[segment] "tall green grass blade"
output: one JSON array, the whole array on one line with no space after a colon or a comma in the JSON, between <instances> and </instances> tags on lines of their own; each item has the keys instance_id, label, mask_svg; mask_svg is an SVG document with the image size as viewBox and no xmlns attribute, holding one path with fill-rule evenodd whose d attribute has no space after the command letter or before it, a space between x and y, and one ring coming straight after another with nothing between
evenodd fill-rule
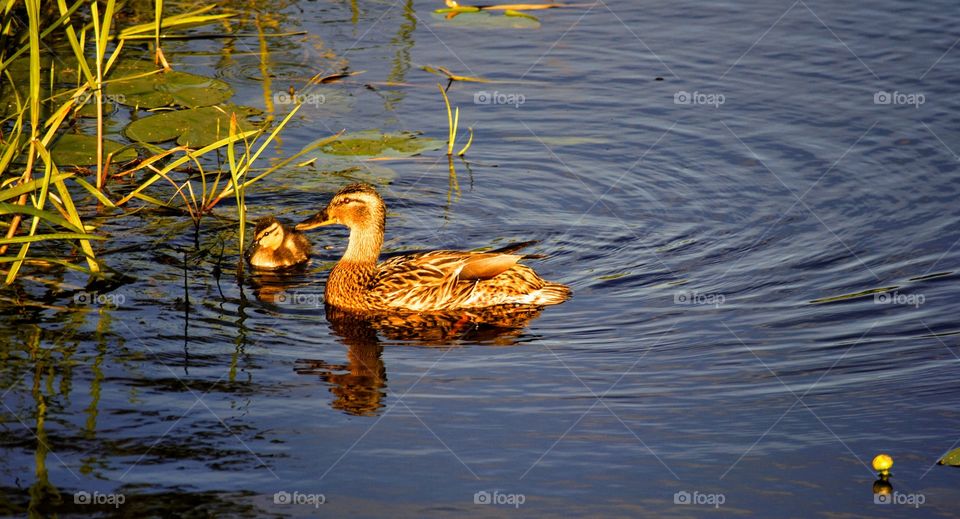
<instances>
[{"instance_id":1,"label":"tall green grass blade","mask_svg":"<svg viewBox=\"0 0 960 519\"><path fill-rule=\"evenodd\" d=\"M25 0L28 17L29 45L30 82L29 91L31 121L31 140L35 139L38 131L40 118L40 75L41 71L40 64L40 34L39 30L40 0Z\"/></svg>"},{"instance_id":2,"label":"tall green grass blade","mask_svg":"<svg viewBox=\"0 0 960 519\"><path fill-rule=\"evenodd\" d=\"M203 25L236 16L234 13L226 13L211 15L203 14L217 7L216 5L208 5L208 6L186 13L167 17L160 20L160 29L185 28L192 26ZM122 30L117 37L120 39L153 39L158 31L156 22L149 22L128 27Z\"/></svg>"},{"instance_id":3,"label":"tall green grass blade","mask_svg":"<svg viewBox=\"0 0 960 519\"><path fill-rule=\"evenodd\" d=\"M18 197L23 194L35 191L44 181L44 179L37 179L26 183L20 184L15 187L1 191L0 192L0 201L7 200ZM63 180L74 176L74 173L59 173L53 177L52 181L55 182Z\"/></svg>"},{"instance_id":4,"label":"tall green grass blade","mask_svg":"<svg viewBox=\"0 0 960 519\"><path fill-rule=\"evenodd\" d=\"M155 18L154 22L155 30L155 48L159 56L160 48L160 38L162 18L163 4L163 0L154 0L155 8Z\"/></svg>"},{"instance_id":5,"label":"tall green grass blade","mask_svg":"<svg viewBox=\"0 0 960 519\"><path fill-rule=\"evenodd\" d=\"M302 150L272 166L259 175L245 182L242 187L247 187L287 165L287 164L312 151L327 145L339 139L346 131L342 130L337 133L303 148Z\"/></svg>"},{"instance_id":6,"label":"tall green grass blade","mask_svg":"<svg viewBox=\"0 0 960 519\"><path fill-rule=\"evenodd\" d=\"M45 38L62 24L81 7L86 4L88 0L78 0L74 5L55 22L49 26L40 34L41 40ZM29 51L29 44L20 48L0 64L0 69L5 70L12 62L20 57L24 53ZM8 5L18 3L20 0L8 0Z\"/></svg>"},{"instance_id":7,"label":"tall green grass blade","mask_svg":"<svg viewBox=\"0 0 960 519\"><path fill-rule=\"evenodd\" d=\"M54 233L50 234L37 234L25 236L17 236L10 238L0 238L0 245L5 244L16 244L33 243L51 240L71 240L75 239L86 240L105 240L105 237L90 234L80 233ZM25 261L21 257L19 261Z\"/></svg>"},{"instance_id":8,"label":"tall green grass blade","mask_svg":"<svg viewBox=\"0 0 960 519\"><path fill-rule=\"evenodd\" d=\"M474 137L474 133L472 127L468 127L469 137L467 142L461 150L457 154L457 156L463 156L471 146Z\"/></svg>"},{"instance_id":9,"label":"tall green grass blade","mask_svg":"<svg viewBox=\"0 0 960 519\"><path fill-rule=\"evenodd\" d=\"M228 162L230 170L230 182L234 190L237 205L237 209L239 224L239 229L238 234L240 257L243 257L243 251L245 240L245 221L244 190L240 185L242 176L245 176L246 168L241 172L236 159L235 142L231 142L227 147ZM230 120L229 133L230 137L236 135L239 129L237 119L234 113ZM249 147L245 146L244 157L249 159ZM250 162L248 159L246 163L248 168Z\"/></svg>"},{"instance_id":10,"label":"tall green grass blade","mask_svg":"<svg viewBox=\"0 0 960 519\"><path fill-rule=\"evenodd\" d=\"M83 228L79 228L56 213L40 209L30 205L23 205L4 203L0 202L0 215L21 214L39 218L53 224L58 225L76 233L82 233L86 232Z\"/></svg>"},{"instance_id":11,"label":"tall green grass blade","mask_svg":"<svg viewBox=\"0 0 960 519\"><path fill-rule=\"evenodd\" d=\"M258 149L253 156L244 161L241 167L244 171L243 177L246 178L246 173L259 156L276 137L302 105L297 104L274 129ZM207 205L210 209L223 198L235 192L233 186L229 185ZM264 173L250 180L243 182L240 187L245 188L272 173L278 169L279 165L277 167L271 168ZM312 146L309 148L313 149L333 141L343 133L342 131L336 135ZM310 150L305 149L280 164L286 164Z\"/></svg>"},{"instance_id":12,"label":"tall green grass blade","mask_svg":"<svg viewBox=\"0 0 960 519\"><path fill-rule=\"evenodd\" d=\"M448 121L448 138L447 155L452 155L453 151L455 135L454 121L449 100L445 90L442 85L438 83L438 87L440 90L443 97L446 109Z\"/></svg>"},{"instance_id":13,"label":"tall green grass blade","mask_svg":"<svg viewBox=\"0 0 960 519\"><path fill-rule=\"evenodd\" d=\"M55 185L59 194L66 213L70 222L82 231L85 231L82 221L69 193L63 181L56 181ZM99 265L96 260L91 244L87 239L81 239L80 242L81 249L84 253L90 270L95 273L100 271Z\"/></svg>"},{"instance_id":14,"label":"tall green grass blade","mask_svg":"<svg viewBox=\"0 0 960 519\"><path fill-rule=\"evenodd\" d=\"M116 203L117 207L123 205L135 196L154 183L162 178L166 174L181 166L187 162L226 145L237 140L260 133L263 130L251 130L232 137L228 136L198 150L188 152L183 156L173 161L161 170L150 177L133 191Z\"/></svg>"},{"instance_id":15,"label":"tall green grass blade","mask_svg":"<svg viewBox=\"0 0 960 519\"><path fill-rule=\"evenodd\" d=\"M72 49L84 78L90 84L94 84L94 78L87 62L81 42L78 40L76 32L72 24L70 24L70 17L78 8L86 3L86 0L79 0L72 6L68 8L66 4L65 0L56 0L61 17L53 26L64 24L68 42ZM46 33L40 36L45 37Z\"/></svg>"},{"instance_id":16,"label":"tall green grass blade","mask_svg":"<svg viewBox=\"0 0 960 519\"><path fill-rule=\"evenodd\" d=\"M80 177L76 177L74 181L86 190L102 204L107 207L112 208L116 208L115 204L100 191Z\"/></svg>"},{"instance_id":17,"label":"tall green grass blade","mask_svg":"<svg viewBox=\"0 0 960 519\"><path fill-rule=\"evenodd\" d=\"M66 260L60 258L44 257L34 257L36 256L22 260L27 264L38 264L42 265L47 264L53 264L60 265L69 269L88 274L92 274L89 270ZM6 263L20 261L17 257L9 256L0 256L0 263Z\"/></svg>"}]
</instances>

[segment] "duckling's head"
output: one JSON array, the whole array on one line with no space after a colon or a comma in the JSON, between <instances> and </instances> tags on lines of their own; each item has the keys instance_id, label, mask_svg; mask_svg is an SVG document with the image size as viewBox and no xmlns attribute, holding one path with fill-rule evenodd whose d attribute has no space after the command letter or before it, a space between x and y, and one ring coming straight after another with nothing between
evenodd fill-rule
<instances>
[{"instance_id":1,"label":"duckling's head","mask_svg":"<svg viewBox=\"0 0 960 519\"><path fill-rule=\"evenodd\" d=\"M283 226L274 216L267 216L257 220L254 232L254 246L262 247L268 250L278 250L282 245L285 238L285 231Z\"/></svg>"},{"instance_id":2,"label":"duckling's head","mask_svg":"<svg viewBox=\"0 0 960 519\"><path fill-rule=\"evenodd\" d=\"M338 224L347 226L352 230L373 230L382 233L385 225L385 204L380 196L373 187L367 184L358 183L347 185L336 193L325 209L297 225L296 230L306 230L326 225Z\"/></svg>"}]
</instances>

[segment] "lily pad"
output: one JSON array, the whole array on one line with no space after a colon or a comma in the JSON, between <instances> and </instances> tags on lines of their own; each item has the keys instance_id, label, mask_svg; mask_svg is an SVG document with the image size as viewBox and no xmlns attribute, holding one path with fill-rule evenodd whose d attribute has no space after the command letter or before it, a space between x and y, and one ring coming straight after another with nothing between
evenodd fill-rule
<instances>
[{"instance_id":1,"label":"lily pad","mask_svg":"<svg viewBox=\"0 0 960 519\"><path fill-rule=\"evenodd\" d=\"M105 88L106 97L111 101L130 106L145 108L154 108L174 105L192 108L216 105L226 101L233 95L233 91L229 85L221 80L178 71L167 71L125 80L111 80ZM152 63L144 61L120 62L111 74L111 78L124 77L148 73L157 69Z\"/></svg>"},{"instance_id":2,"label":"lily pad","mask_svg":"<svg viewBox=\"0 0 960 519\"><path fill-rule=\"evenodd\" d=\"M527 16L506 15L499 13L493 13L482 11L477 12L441 13L432 13L433 18L446 25L457 27L488 29L539 29L541 24L535 17ZM456 14L450 18L449 14Z\"/></svg>"},{"instance_id":3,"label":"lily pad","mask_svg":"<svg viewBox=\"0 0 960 519\"><path fill-rule=\"evenodd\" d=\"M79 134L67 134L60 137L53 146L51 152L53 160L59 167L70 166L90 166L96 164L97 138L91 135ZM119 151L124 145L118 142L104 139L104 157L110 153L115 153L112 159L113 162L126 162L137 158L137 152L133 149L129 148Z\"/></svg>"},{"instance_id":4,"label":"lily pad","mask_svg":"<svg viewBox=\"0 0 960 519\"><path fill-rule=\"evenodd\" d=\"M960 466L960 447L947 453L938 463L942 465L948 465L957 467Z\"/></svg>"},{"instance_id":5,"label":"lily pad","mask_svg":"<svg viewBox=\"0 0 960 519\"><path fill-rule=\"evenodd\" d=\"M131 122L124 130L125 135L132 140L149 143L157 143L175 139L178 145L195 148L206 146L229 135L230 113L237 113L240 131L253 130L258 126L248 119L261 113L254 108L231 105L212 106L165 112L160 113Z\"/></svg>"},{"instance_id":6,"label":"lily pad","mask_svg":"<svg viewBox=\"0 0 960 519\"><path fill-rule=\"evenodd\" d=\"M444 143L440 140L418 136L416 133L407 132L384 134L374 130L347 134L336 140L320 148L319 152L325 155L363 157L407 157L417 155L425 151L440 149Z\"/></svg>"},{"instance_id":7,"label":"lily pad","mask_svg":"<svg viewBox=\"0 0 960 519\"><path fill-rule=\"evenodd\" d=\"M324 173L307 181L308 189L312 191L335 191L337 187L349 182L363 182L378 185L386 184L396 177L396 172L379 161L367 159L382 158L401 158L413 156L427 151L441 149L444 144L441 140L424 137L412 132L385 133L375 130L369 130L347 134L306 154L307 163L317 162L314 167Z\"/></svg>"},{"instance_id":8,"label":"lily pad","mask_svg":"<svg viewBox=\"0 0 960 519\"><path fill-rule=\"evenodd\" d=\"M397 176L396 171L388 167L375 163L365 163L358 166L356 165L336 170L325 170L307 181L302 174L298 174L296 182L309 192L334 192L345 184L361 182L381 186L390 184Z\"/></svg>"}]
</instances>

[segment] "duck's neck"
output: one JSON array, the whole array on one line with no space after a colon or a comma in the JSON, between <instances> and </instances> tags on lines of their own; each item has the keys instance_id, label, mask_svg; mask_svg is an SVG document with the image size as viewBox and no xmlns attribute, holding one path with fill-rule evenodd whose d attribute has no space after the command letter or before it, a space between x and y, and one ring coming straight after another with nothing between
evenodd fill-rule
<instances>
[{"instance_id":1,"label":"duck's neck","mask_svg":"<svg viewBox=\"0 0 960 519\"><path fill-rule=\"evenodd\" d=\"M383 241L383 234L374 230L351 229L348 246L343 256L333 269L330 274L326 287L325 297L327 304L342 308L365 309L370 305L367 299L367 292L377 272L377 261Z\"/></svg>"},{"instance_id":2,"label":"duck's neck","mask_svg":"<svg viewBox=\"0 0 960 519\"><path fill-rule=\"evenodd\" d=\"M350 264L375 267L383 242L383 233L372 229L351 229L347 248L340 262Z\"/></svg>"}]
</instances>

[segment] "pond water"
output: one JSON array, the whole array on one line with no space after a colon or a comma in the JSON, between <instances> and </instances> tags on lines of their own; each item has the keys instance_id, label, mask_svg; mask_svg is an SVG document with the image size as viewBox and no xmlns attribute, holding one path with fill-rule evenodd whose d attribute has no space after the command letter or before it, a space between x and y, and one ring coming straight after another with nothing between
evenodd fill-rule
<instances>
[{"instance_id":1,"label":"pond water","mask_svg":"<svg viewBox=\"0 0 960 519\"><path fill-rule=\"evenodd\" d=\"M231 102L287 113L277 95L321 72L365 71L318 88L269 153L287 155L339 130L408 130L445 140L447 120L435 77L419 67L432 64L495 83L455 82L448 95L476 136L465 161L454 160L454 177L441 150L410 160L354 164L338 177L310 165L289 167L251 188L246 204L253 216L274 213L291 222L316 212L350 178L375 178L388 205L387 251L493 247L535 239L533 266L546 278L571 285L574 299L546 310L519 330L481 329L412 336L337 323L318 304L328 269L345 247L346 230L329 227L311 234L318 253L305 273L235 280L235 230L225 203L223 221L205 220L197 256L189 220L153 212L101 223L107 263L134 278L88 301L79 279L67 274L57 287L19 288L44 305L0 305L2 405L0 412L0 513L11 515L236 516L679 516L720 515L874 517L917 505L916 516L952 516L960 493L960 472L935 462L960 441L958 285L960 106L955 2L611 2L537 12L539 28L469 27L432 14L441 2L374 2L299 2L242 11L241 31L308 32L294 37L170 41L166 51L176 69L223 78L238 91ZM894 456L892 505L874 504L872 458L883 451ZM75 504L75 492L125 502L119 506Z\"/></svg>"}]
</instances>

